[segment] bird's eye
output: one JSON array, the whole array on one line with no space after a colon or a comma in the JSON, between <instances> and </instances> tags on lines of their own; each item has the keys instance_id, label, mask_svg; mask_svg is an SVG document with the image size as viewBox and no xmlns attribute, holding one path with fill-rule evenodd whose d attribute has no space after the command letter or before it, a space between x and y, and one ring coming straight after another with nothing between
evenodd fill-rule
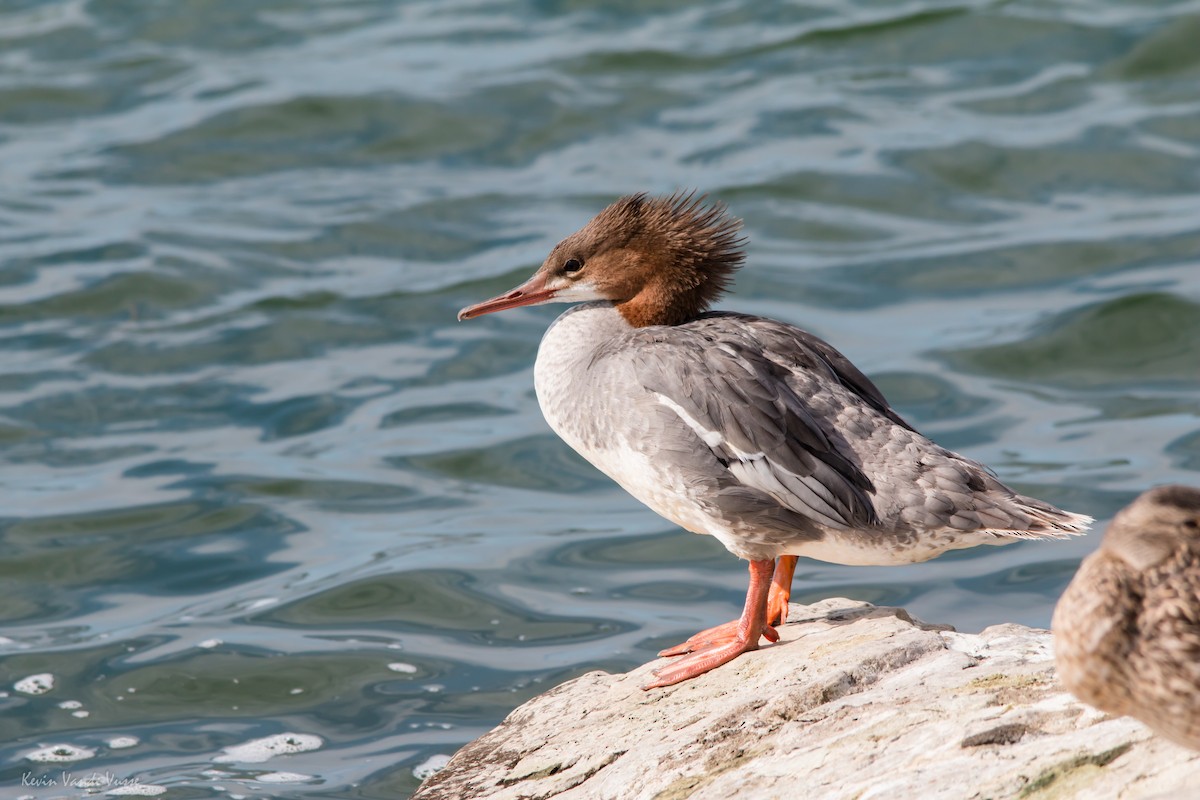
<instances>
[{"instance_id":1,"label":"bird's eye","mask_svg":"<svg viewBox=\"0 0 1200 800\"><path fill-rule=\"evenodd\" d=\"M570 258L563 264L563 271L569 274L578 272L583 268L583 264L581 260L577 258Z\"/></svg>"}]
</instances>

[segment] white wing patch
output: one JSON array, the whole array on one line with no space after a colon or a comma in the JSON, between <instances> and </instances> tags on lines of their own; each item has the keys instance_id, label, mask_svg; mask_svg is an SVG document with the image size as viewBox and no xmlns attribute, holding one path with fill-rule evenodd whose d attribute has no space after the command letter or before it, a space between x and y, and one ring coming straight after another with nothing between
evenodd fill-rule
<instances>
[{"instance_id":1,"label":"white wing patch","mask_svg":"<svg viewBox=\"0 0 1200 800\"><path fill-rule=\"evenodd\" d=\"M711 448L720 447L735 458L726 465L730 474L744 485L762 491L782 506L801 513L817 522L839 529L845 527L830 490L819 482L782 468L767 458L765 452L746 453L729 443L722 432L710 429L691 416L685 409L664 394L654 392L656 400L676 413L685 424Z\"/></svg>"},{"instance_id":2,"label":"white wing patch","mask_svg":"<svg viewBox=\"0 0 1200 800\"><path fill-rule=\"evenodd\" d=\"M756 461L766 457L764 452L747 453L738 449L731 444L727 442L723 433L706 427L693 417L682 407L666 395L657 392L652 394L658 402L674 411L687 426L711 448L723 446L740 461Z\"/></svg>"}]
</instances>

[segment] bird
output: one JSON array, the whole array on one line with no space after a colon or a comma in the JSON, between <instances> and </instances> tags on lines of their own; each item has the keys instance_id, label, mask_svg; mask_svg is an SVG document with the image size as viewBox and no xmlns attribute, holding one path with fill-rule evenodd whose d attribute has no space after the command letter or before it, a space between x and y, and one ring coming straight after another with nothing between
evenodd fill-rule
<instances>
[{"instance_id":1,"label":"bird","mask_svg":"<svg viewBox=\"0 0 1200 800\"><path fill-rule=\"evenodd\" d=\"M798 557L852 565L890 565L925 561L948 550L1027 539L1061 538L1084 532L1092 519L1013 492L981 464L932 443L897 414L873 382L827 341L790 324L750 314L710 310L746 259L742 223L723 205L693 190L658 196L639 193L619 198L555 247L529 279L510 291L460 310L459 321L518 307L554 303L572 303L545 331L534 364L535 393L546 421L564 442L649 508L685 530L714 536L734 555L749 562L750 581L740 618L701 632L658 655L672 658L642 689L665 687L695 677L779 637L775 627L785 621Z\"/></svg>"},{"instance_id":2,"label":"bird","mask_svg":"<svg viewBox=\"0 0 1200 800\"><path fill-rule=\"evenodd\" d=\"M1085 559L1056 606L1052 622L1057 673L1063 685L1081 701L1111 714L1132 716L1173 742L1200 751L1200 490L1182 485L1166 485L1147 490L1114 517L1097 550Z\"/></svg>"}]
</instances>

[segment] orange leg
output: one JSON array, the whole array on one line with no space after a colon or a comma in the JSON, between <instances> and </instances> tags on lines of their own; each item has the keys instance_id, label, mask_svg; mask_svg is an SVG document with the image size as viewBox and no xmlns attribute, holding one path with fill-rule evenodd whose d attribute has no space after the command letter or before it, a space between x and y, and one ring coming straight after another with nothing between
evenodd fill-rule
<instances>
[{"instance_id":1,"label":"orange leg","mask_svg":"<svg viewBox=\"0 0 1200 800\"><path fill-rule=\"evenodd\" d=\"M791 587L798 560L797 556L785 555L779 557L774 572L768 600L766 621L770 625L780 625L786 623L790 599Z\"/></svg>"},{"instance_id":2,"label":"orange leg","mask_svg":"<svg viewBox=\"0 0 1200 800\"><path fill-rule=\"evenodd\" d=\"M655 680L641 688L646 689L668 686L698 676L732 660L742 653L757 649L760 637L764 637L773 642L778 640L778 634L765 620L774 559L749 562L750 582L742 615L738 620L709 630L695 636L682 646L663 651L662 655L688 654L677 661L654 672Z\"/></svg>"},{"instance_id":3,"label":"orange leg","mask_svg":"<svg viewBox=\"0 0 1200 800\"><path fill-rule=\"evenodd\" d=\"M785 623L790 596L791 584L798 560L797 556L781 556L776 562L768 596L766 618L769 627ZM681 644L662 650L657 654L661 657L667 657L683 655L715 644L728 642L736 638L737 626L741 620L734 620L699 632ZM778 637L772 638L773 631L767 637L769 641L775 642Z\"/></svg>"}]
</instances>

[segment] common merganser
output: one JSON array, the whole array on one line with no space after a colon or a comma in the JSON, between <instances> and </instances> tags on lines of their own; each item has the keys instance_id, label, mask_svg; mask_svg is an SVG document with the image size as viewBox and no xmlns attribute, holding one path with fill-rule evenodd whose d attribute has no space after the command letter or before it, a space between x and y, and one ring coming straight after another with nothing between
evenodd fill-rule
<instances>
[{"instance_id":1,"label":"common merganser","mask_svg":"<svg viewBox=\"0 0 1200 800\"><path fill-rule=\"evenodd\" d=\"M1174 484L1148 490L1115 516L1098 550L1086 558L1056 607L1053 623L1057 669L1063 685L1081 700L1109 713L1133 716L1175 743L1200 751L1200 490Z\"/></svg>"},{"instance_id":2,"label":"common merganser","mask_svg":"<svg viewBox=\"0 0 1200 800\"><path fill-rule=\"evenodd\" d=\"M556 302L579 303L554 320L542 339L535 364L535 391L546 421L569 446L658 514L691 532L714 535L731 553L750 562L750 584L741 618L702 632L659 656L683 656L657 672L645 689L667 686L699 675L779 637L773 626L785 621L797 556L851 565L887 565L925 561L951 549L1083 533L1092 519L1013 492L980 464L941 447L919 434L891 408L876 386L834 347L808 332L772 319L706 309L723 293L745 258L740 220L693 192L653 198L643 193L621 198L556 246L531 278L509 292L459 311L460 320L517 307Z\"/></svg>"}]
</instances>

